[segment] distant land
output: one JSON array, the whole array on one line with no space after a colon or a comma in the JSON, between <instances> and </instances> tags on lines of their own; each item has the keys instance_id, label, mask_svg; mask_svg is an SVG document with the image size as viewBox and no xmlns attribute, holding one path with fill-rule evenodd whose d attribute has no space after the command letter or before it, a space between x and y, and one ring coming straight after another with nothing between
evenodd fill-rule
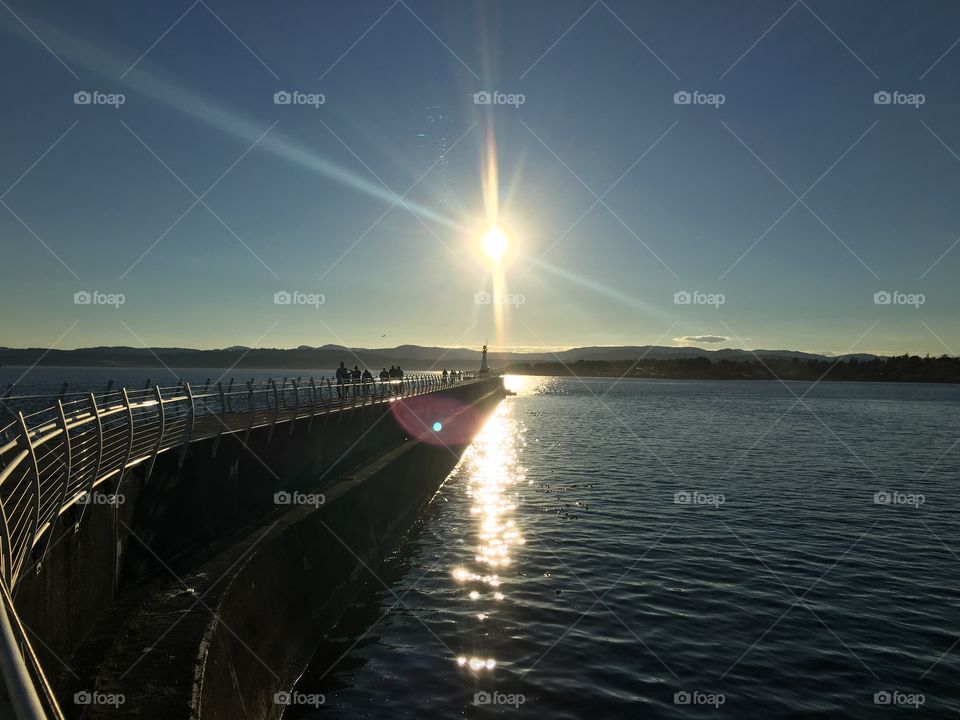
<instances>
[{"instance_id":1,"label":"distant land","mask_svg":"<svg viewBox=\"0 0 960 720\"><path fill-rule=\"evenodd\" d=\"M916 382L960 382L960 358L947 356L923 357L909 355L888 357L860 353L835 356L785 350L706 349L688 346L591 346L552 352L499 352L488 355L491 368L514 374L562 376L691 379L743 379L844 380ZM481 356L480 350L404 345L392 348L348 348L337 344L318 347L301 346L293 349L230 347L222 349L99 347L63 350L37 348L17 349L0 347L0 365L13 366L124 368L311 369L330 370L343 361L349 366L356 364L374 369L397 364L408 371L439 369L478 370Z\"/></svg>"},{"instance_id":2,"label":"distant land","mask_svg":"<svg viewBox=\"0 0 960 720\"><path fill-rule=\"evenodd\" d=\"M302 346L294 349L252 348L240 346L208 350L171 347L139 348L122 346L96 347L67 350L36 348L19 349L0 347L0 364L10 366L87 367L136 367L275 369L335 368L341 360L349 365L359 364L377 368L394 364L412 370L435 368L470 370L479 368L481 351L467 348L451 348L404 345L392 348L352 348L329 344L318 347ZM591 346L552 352L490 352L489 359L490 366L503 369L516 363L575 363L579 361L605 361L662 360L708 358L711 362L752 360L756 356L768 358L835 361L836 357L786 350L748 350L731 349L709 350L696 347L638 346ZM877 355L842 355L840 359L876 360Z\"/></svg>"},{"instance_id":3,"label":"distant land","mask_svg":"<svg viewBox=\"0 0 960 720\"><path fill-rule=\"evenodd\" d=\"M589 377L738 380L811 380L955 383L960 381L960 358L946 356L922 358L918 356L819 358L815 357L763 356L736 360L713 360L709 357L604 361L582 360L569 363L550 362L514 363L506 366L505 371L510 374Z\"/></svg>"}]
</instances>

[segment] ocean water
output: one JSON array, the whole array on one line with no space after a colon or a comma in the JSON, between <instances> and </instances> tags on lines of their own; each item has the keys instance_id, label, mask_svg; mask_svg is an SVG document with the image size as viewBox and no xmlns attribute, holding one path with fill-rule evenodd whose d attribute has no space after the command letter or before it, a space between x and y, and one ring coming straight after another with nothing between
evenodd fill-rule
<instances>
[{"instance_id":1,"label":"ocean water","mask_svg":"<svg viewBox=\"0 0 960 720\"><path fill-rule=\"evenodd\" d=\"M321 643L285 714L285 718L470 718L534 716L542 718L803 718L954 717L960 709L960 386L895 384L580 380L568 378L508 378L519 394L503 401L400 548L387 560L343 622Z\"/></svg>"}]
</instances>

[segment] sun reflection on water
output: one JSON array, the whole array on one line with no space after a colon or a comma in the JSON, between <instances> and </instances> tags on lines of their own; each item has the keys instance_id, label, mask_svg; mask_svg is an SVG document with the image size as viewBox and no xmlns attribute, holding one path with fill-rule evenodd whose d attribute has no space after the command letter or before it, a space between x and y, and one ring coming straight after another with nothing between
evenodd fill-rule
<instances>
[{"instance_id":1,"label":"sun reflection on water","mask_svg":"<svg viewBox=\"0 0 960 720\"><path fill-rule=\"evenodd\" d=\"M513 402L502 402L464 454L467 483L466 493L471 503L470 510L475 539L472 562L453 568L451 574L458 587L471 602L470 612L478 625L478 636L487 632L479 626L496 615L495 605L507 597L500 589L502 573L512 565L516 548L526 543L513 516L516 510L517 486L525 480L524 470L518 461L518 452L522 444L522 431L514 415ZM497 665L494 657L464 656L456 658L458 666L468 668L475 673L492 669Z\"/></svg>"}]
</instances>

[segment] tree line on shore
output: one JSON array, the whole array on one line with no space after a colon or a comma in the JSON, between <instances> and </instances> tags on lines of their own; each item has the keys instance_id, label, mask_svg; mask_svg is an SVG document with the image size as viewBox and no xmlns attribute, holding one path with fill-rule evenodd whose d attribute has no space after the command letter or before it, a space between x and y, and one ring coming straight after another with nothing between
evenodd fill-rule
<instances>
[{"instance_id":1,"label":"tree line on shore","mask_svg":"<svg viewBox=\"0 0 960 720\"><path fill-rule=\"evenodd\" d=\"M909 355L864 360L853 356L842 359L812 359L767 357L743 360L722 360L714 362L707 358L642 359L637 360L597 361L583 360L571 363L553 362L515 363L504 368L507 374L556 376L734 380L738 379L829 380L897 382L960 382L960 358L943 355L938 357Z\"/></svg>"}]
</instances>

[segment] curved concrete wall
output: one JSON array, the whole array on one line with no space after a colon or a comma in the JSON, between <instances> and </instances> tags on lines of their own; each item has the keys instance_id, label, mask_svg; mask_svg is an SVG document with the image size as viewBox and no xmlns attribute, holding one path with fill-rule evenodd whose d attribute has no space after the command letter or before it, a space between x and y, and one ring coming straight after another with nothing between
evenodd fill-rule
<instances>
[{"instance_id":1,"label":"curved concrete wall","mask_svg":"<svg viewBox=\"0 0 960 720\"><path fill-rule=\"evenodd\" d=\"M273 494L280 490L328 490L346 474L395 449L394 469L376 473L355 492L347 493L297 530L282 522L263 540L266 550L247 554L237 567L245 572L222 584L222 610L243 627L278 627L277 637L284 637L286 617L270 619L269 602L253 615L244 614L266 597L242 589L246 577L263 590L273 584L283 591L299 566L315 569L302 577L309 584L310 612L319 612L318 598L329 598L329 612L335 614L341 584L347 588L356 558L330 556L330 544L318 542L317 521L356 542L370 558L379 557L441 480L468 439L482 416L503 393L500 381L463 385L389 406L370 407L316 419L254 430L248 438L230 436L189 445L181 469L177 450L160 455L149 483L144 483L142 466L127 472L116 491L125 498L121 505L88 505L78 530L73 530L80 510L67 512L53 530L53 543L39 571L26 573L17 590L16 604L23 621L40 642L35 643L68 715L76 713L71 702L74 691L92 690L104 659L122 657L124 638L139 610L155 600L165 580L177 586L203 563L214 564L239 544L231 541L259 519L278 514ZM221 632L206 627L209 641L204 668L192 693L194 708L206 717L244 717L238 714L219 715L219 707L230 708L220 667L246 667ZM472 407L444 427L452 439L448 448L410 439L419 429L396 411L403 407L416 407L427 423ZM277 655L282 683L257 664L272 686L282 686L301 660L299 651ZM236 687L254 687L255 671L241 685L239 675L229 681ZM174 716L188 716L189 692ZM296 597L289 597L290 613L303 613Z\"/></svg>"}]
</instances>

